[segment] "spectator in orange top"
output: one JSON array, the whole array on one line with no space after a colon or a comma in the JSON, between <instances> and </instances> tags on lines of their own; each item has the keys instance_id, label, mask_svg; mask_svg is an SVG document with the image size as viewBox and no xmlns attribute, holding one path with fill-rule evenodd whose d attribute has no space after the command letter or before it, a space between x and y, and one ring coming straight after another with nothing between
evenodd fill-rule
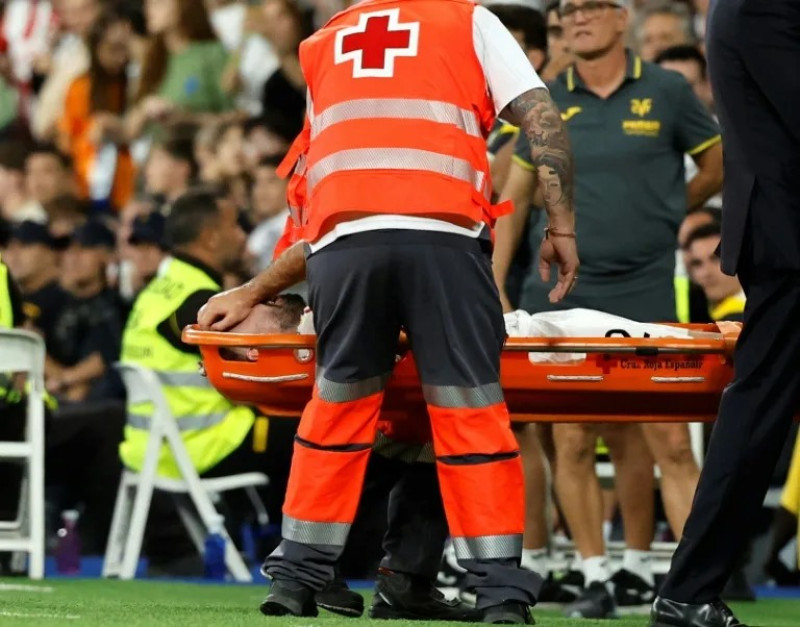
<instances>
[{"instance_id":1,"label":"spectator in orange top","mask_svg":"<svg viewBox=\"0 0 800 627\"><path fill-rule=\"evenodd\" d=\"M102 206L110 206L117 210L125 206L132 196L134 181L134 166L126 145L122 119L127 107L127 68L130 60L131 28L129 17L116 10L107 10L94 24L88 36L90 66L88 71L73 81L68 91L64 114L59 123L61 149L72 156L80 195L90 199Z\"/></svg>"}]
</instances>

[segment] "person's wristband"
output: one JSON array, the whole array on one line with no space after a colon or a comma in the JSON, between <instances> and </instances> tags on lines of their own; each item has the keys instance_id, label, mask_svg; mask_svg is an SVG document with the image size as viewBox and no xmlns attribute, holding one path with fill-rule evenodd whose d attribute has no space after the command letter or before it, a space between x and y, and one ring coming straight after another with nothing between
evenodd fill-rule
<instances>
[{"instance_id":1,"label":"person's wristband","mask_svg":"<svg viewBox=\"0 0 800 627\"><path fill-rule=\"evenodd\" d=\"M575 239L576 235L574 231L572 232L567 232L558 230L551 227L545 227L544 231L546 239L550 237L562 237Z\"/></svg>"}]
</instances>

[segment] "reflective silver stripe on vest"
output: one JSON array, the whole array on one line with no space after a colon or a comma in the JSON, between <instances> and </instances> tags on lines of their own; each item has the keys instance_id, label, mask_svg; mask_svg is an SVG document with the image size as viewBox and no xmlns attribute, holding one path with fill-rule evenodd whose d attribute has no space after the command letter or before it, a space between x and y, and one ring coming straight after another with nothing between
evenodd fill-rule
<instances>
[{"instance_id":1,"label":"reflective silver stripe on vest","mask_svg":"<svg viewBox=\"0 0 800 627\"><path fill-rule=\"evenodd\" d=\"M423 394L427 403L436 407L449 408L482 408L497 404L504 400L502 389L499 382L470 388L468 387L423 385Z\"/></svg>"},{"instance_id":2,"label":"reflective silver stripe on vest","mask_svg":"<svg viewBox=\"0 0 800 627\"><path fill-rule=\"evenodd\" d=\"M454 125L469 135L476 137L482 137L480 125L476 115L472 112L450 103L420 99L363 99L343 102L329 107L316 116L311 126L311 138L337 123L355 120L385 118L423 120Z\"/></svg>"},{"instance_id":3,"label":"reflective silver stripe on vest","mask_svg":"<svg viewBox=\"0 0 800 627\"><path fill-rule=\"evenodd\" d=\"M177 418L176 422L179 431L199 430L211 427L223 422L227 415L226 411L204 415L189 415ZM128 413L127 419L127 423L129 427L145 430L149 430L150 426L150 417L138 414Z\"/></svg>"},{"instance_id":4,"label":"reflective silver stripe on vest","mask_svg":"<svg viewBox=\"0 0 800 627\"><path fill-rule=\"evenodd\" d=\"M522 550L522 534L517 534L484 536L470 537L453 537L453 543L454 551L457 559L479 559L483 560L490 559L519 558Z\"/></svg>"},{"instance_id":5,"label":"reflective silver stripe on vest","mask_svg":"<svg viewBox=\"0 0 800 627\"><path fill-rule=\"evenodd\" d=\"M209 388L213 387L207 378L198 373L186 372L172 372L156 371L156 376L162 385L172 387L188 387Z\"/></svg>"},{"instance_id":6,"label":"reflective silver stripe on vest","mask_svg":"<svg viewBox=\"0 0 800 627\"><path fill-rule=\"evenodd\" d=\"M468 161L444 154L423 150L408 148L359 148L343 150L334 153L320 160L310 168L308 176L309 194L325 177L338 172L357 170L416 170L427 171L451 177L470 184L478 191L483 193L484 173L475 169Z\"/></svg>"},{"instance_id":7,"label":"reflective silver stripe on vest","mask_svg":"<svg viewBox=\"0 0 800 627\"><path fill-rule=\"evenodd\" d=\"M383 390L392 373L381 374L361 381L344 383L331 381L325 378L324 373L317 376L316 383L319 398L325 401L333 403L341 403L353 401L373 395Z\"/></svg>"},{"instance_id":8,"label":"reflective silver stripe on vest","mask_svg":"<svg viewBox=\"0 0 800 627\"><path fill-rule=\"evenodd\" d=\"M329 523L305 521L293 518L284 514L282 521L282 538L303 544L338 546L344 546L351 526L347 523Z\"/></svg>"}]
</instances>

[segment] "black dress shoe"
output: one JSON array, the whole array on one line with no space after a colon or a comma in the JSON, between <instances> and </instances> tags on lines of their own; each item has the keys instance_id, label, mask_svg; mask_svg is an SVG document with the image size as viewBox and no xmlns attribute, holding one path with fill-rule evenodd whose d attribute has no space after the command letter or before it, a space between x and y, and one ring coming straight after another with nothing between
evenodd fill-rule
<instances>
[{"instance_id":1,"label":"black dress shoe","mask_svg":"<svg viewBox=\"0 0 800 627\"><path fill-rule=\"evenodd\" d=\"M369 614L372 619L395 619L478 622L483 614L465 605L458 600L449 600L427 579L417 576L381 569L378 574L373 601Z\"/></svg>"},{"instance_id":2,"label":"black dress shoe","mask_svg":"<svg viewBox=\"0 0 800 627\"><path fill-rule=\"evenodd\" d=\"M318 612L315 600L315 594L313 590L301 584L292 581L274 580L271 586L269 594L259 607L262 614L270 616L285 616L290 615L308 617L316 617Z\"/></svg>"},{"instance_id":3,"label":"black dress shoe","mask_svg":"<svg viewBox=\"0 0 800 627\"><path fill-rule=\"evenodd\" d=\"M329 611L343 616L354 617L358 617L362 616L364 609L364 599L360 594L349 589L344 580L337 577L326 588L321 591L316 593L315 599L318 606Z\"/></svg>"},{"instance_id":4,"label":"black dress shoe","mask_svg":"<svg viewBox=\"0 0 800 627\"><path fill-rule=\"evenodd\" d=\"M747 627L740 623L729 609L721 602L702 604L688 604L676 602L662 597L657 597L651 610L650 627Z\"/></svg>"},{"instance_id":5,"label":"black dress shoe","mask_svg":"<svg viewBox=\"0 0 800 627\"><path fill-rule=\"evenodd\" d=\"M725 627L747 627L742 623L741 623L728 606L723 601L719 601L716 605L725 620Z\"/></svg>"},{"instance_id":6,"label":"black dress shoe","mask_svg":"<svg viewBox=\"0 0 800 627\"><path fill-rule=\"evenodd\" d=\"M524 603L515 601L510 601L503 604L489 607L484 610L483 623L494 624L524 624L533 625L535 622L530 612L528 605Z\"/></svg>"}]
</instances>

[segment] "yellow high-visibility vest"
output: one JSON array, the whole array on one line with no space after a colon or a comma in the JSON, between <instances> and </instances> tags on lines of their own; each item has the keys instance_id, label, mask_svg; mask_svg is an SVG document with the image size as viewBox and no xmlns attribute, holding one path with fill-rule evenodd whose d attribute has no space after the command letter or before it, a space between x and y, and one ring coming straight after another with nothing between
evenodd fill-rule
<instances>
[{"instance_id":1,"label":"yellow high-visibility vest","mask_svg":"<svg viewBox=\"0 0 800 627\"><path fill-rule=\"evenodd\" d=\"M255 415L250 408L233 404L224 397L199 373L197 356L177 349L158 332L158 326L172 318L172 324L177 324L174 318L176 311L188 296L199 290L219 290L220 286L202 270L176 258L167 259L155 279L142 291L135 301L123 336L121 362L139 365L154 371L162 384L164 393L192 462L199 473L209 470L241 445L254 423ZM147 442L151 407L147 404L129 404L125 438L120 447L121 460L129 468L138 472L143 464ZM179 471L167 446L162 445L157 472L163 477L179 477Z\"/></svg>"}]
</instances>

